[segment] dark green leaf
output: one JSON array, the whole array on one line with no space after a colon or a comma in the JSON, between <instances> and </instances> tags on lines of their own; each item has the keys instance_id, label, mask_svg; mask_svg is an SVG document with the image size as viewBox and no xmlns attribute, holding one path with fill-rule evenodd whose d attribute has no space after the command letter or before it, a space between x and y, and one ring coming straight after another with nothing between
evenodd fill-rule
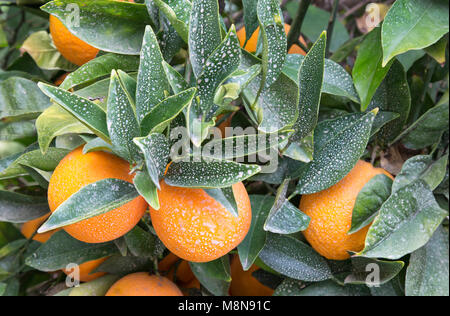
<instances>
[{"instance_id":1,"label":"dark green leaf","mask_svg":"<svg viewBox=\"0 0 450 316\"><path fill-rule=\"evenodd\" d=\"M308 226L311 219L307 215L302 212L285 198L284 198L279 205L274 205L266 221L264 226L264 230L274 233L283 234L292 234L297 232L306 230Z\"/></svg>"},{"instance_id":2,"label":"dark green leaf","mask_svg":"<svg viewBox=\"0 0 450 316\"><path fill-rule=\"evenodd\" d=\"M361 257L354 257L350 260L352 261L353 269L352 273L345 278L345 284L356 284L376 286L377 287L388 282L398 275L404 266L404 262L400 261L385 261Z\"/></svg>"},{"instance_id":3,"label":"dark green leaf","mask_svg":"<svg viewBox=\"0 0 450 316\"><path fill-rule=\"evenodd\" d=\"M228 290L231 279L230 270L230 266L228 257L223 257L213 261L202 263L189 262L192 271L196 277L200 282L208 291L217 296L224 296L228 295Z\"/></svg>"},{"instance_id":4,"label":"dark green leaf","mask_svg":"<svg viewBox=\"0 0 450 316\"><path fill-rule=\"evenodd\" d=\"M128 248L133 255L139 257L147 257L151 258L155 257L155 236L144 230L138 226L135 226L131 231L124 235L124 238L128 247Z\"/></svg>"},{"instance_id":5,"label":"dark green leaf","mask_svg":"<svg viewBox=\"0 0 450 316\"><path fill-rule=\"evenodd\" d=\"M42 216L50 212L46 198L42 197L35 197L8 191L0 191L0 221L16 223L23 223L28 221Z\"/></svg>"},{"instance_id":6,"label":"dark green leaf","mask_svg":"<svg viewBox=\"0 0 450 316\"><path fill-rule=\"evenodd\" d=\"M138 192L146 201L153 209L158 210L160 207L157 190L156 186L151 179L147 170L137 172L133 180L135 187Z\"/></svg>"},{"instance_id":7,"label":"dark green leaf","mask_svg":"<svg viewBox=\"0 0 450 316\"><path fill-rule=\"evenodd\" d=\"M232 187L224 187L226 188L221 188L205 189L204 191L210 196L218 202L224 207L232 214L237 217L239 216L239 213L237 204L234 195Z\"/></svg>"}]
</instances>

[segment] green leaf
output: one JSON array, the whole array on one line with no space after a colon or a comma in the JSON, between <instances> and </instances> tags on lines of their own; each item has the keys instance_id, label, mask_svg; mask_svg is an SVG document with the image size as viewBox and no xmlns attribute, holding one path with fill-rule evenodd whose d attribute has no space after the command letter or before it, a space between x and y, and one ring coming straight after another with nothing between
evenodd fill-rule
<instances>
[{"instance_id":1,"label":"green leaf","mask_svg":"<svg viewBox=\"0 0 450 316\"><path fill-rule=\"evenodd\" d=\"M262 251L260 252L259 257L265 264L274 270L288 277L298 280L314 282L330 279L332 273L325 260L310 247L293 237L273 234L268 234L266 244Z\"/></svg>"},{"instance_id":2,"label":"green leaf","mask_svg":"<svg viewBox=\"0 0 450 316\"><path fill-rule=\"evenodd\" d=\"M136 175L133 180L135 187L138 192L154 210L159 210L160 206L158 197L157 188L150 177L147 170L143 170L136 173Z\"/></svg>"},{"instance_id":3,"label":"green leaf","mask_svg":"<svg viewBox=\"0 0 450 316\"><path fill-rule=\"evenodd\" d=\"M371 136L373 136L377 134L384 127L389 123L399 118L400 114L392 112L384 111L380 111L377 115L373 123L371 134ZM386 128L383 129L386 130Z\"/></svg>"},{"instance_id":4,"label":"green leaf","mask_svg":"<svg viewBox=\"0 0 450 316\"><path fill-rule=\"evenodd\" d=\"M261 88L269 88L278 78L282 70L286 58L287 46L287 40L284 28L284 20L279 1L275 0L259 0L257 4L257 14L261 32L261 37L263 42L262 61L262 77Z\"/></svg>"},{"instance_id":5,"label":"green leaf","mask_svg":"<svg viewBox=\"0 0 450 316\"><path fill-rule=\"evenodd\" d=\"M449 296L449 238L448 229L441 226L436 231L426 245L412 253L406 275L405 294L408 296Z\"/></svg>"},{"instance_id":6,"label":"green leaf","mask_svg":"<svg viewBox=\"0 0 450 316\"><path fill-rule=\"evenodd\" d=\"M36 250L33 254L26 258L25 263L29 266L41 271L50 272L66 268L69 263L80 264L89 261L106 257L118 252L117 249L113 243L100 243L94 244L84 243L73 238L69 234L62 230L52 235L52 237L45 243Z\"/></svg>"},{"instance_id":7,"label":"green leaf","mask_svg":"<svg viewBox=\"0 0 450 316\"><path fill-rule=\"evenodd\" d=\"M353 269L352 273L345 278L345 284L357 284L364 285L371 284L377 287L386 283L391 280L400 273L404 266L404 262L400 261L384 261L375 259L360 257L353 257L351 258Z\"/></svg>"},{"instance_id":8,"label":"green leaf","mask_svg":"<svg viewBox=\"0 0 450 316\"><path fill-rule=\"evenodd\" d=\"M234 26L232 26L224 40L221 43L211 54L207 59L200 74L197 75L197 81L199 104L198 102L199 111L204 121L210 121L219 107L214 103L214 99L218 86L237 69L240 64L241 55L240 54L241 50Z\"/></svg>"},{"instance_id":9,"label":"green leaf","mask_svg":"<svg viewBox=\"0 0 450 316\"><path fill-rule=\"evenodd\" d=\"M109 76L114 69L120 69L123 71L136 71L139 66L139 59L137 56L123 55L109 53L98 57L86 63L73 72L68 75L60 87L63 89L68 90L77 86L88 83L105 76Z\"/></svg>"},{"instance_id":10,"label":"green leaf","mask_svg":"<svg viewBox=\"0 0 450 316\"><path fill-rule=\"evenodd\" d=\"M252 212L252 217L250 229L245 238L237 247L240 261L244 271L249 270L254 263L266 242L267 233L263 228L265 222L269 212L275 200L272 196L266 195L250 195L250 199Z\"/></svg>"},{"instance_id":11,"label":"green leaf","mask_svg":"<svg viewBox=\"0 0 450 316\"><path fill-rule=\"evenodd\" d=\"M189 262L192 271L201 284L210 292L214 295L219 296L227 296L231 278L229 261L228 257L223 257L213 261L202 263Z\"/></svg>"},{"instance_id":12,"label":"green leaf","mask_svg":"<svg viewBox=\"0 0 450 316\"><path fill-rule=\"evenodd\" d=\"M105 141L98 137L96 137L85 144L83 148L83 154L90 153L88 152L103 151L111 151L113 150L112 145L105 142Z\"/></svg>"},{"instance_id":13,"label":"green leaf","mask_svg":"<svg viewBox=\"0 0 450 316\"><path fill-rule=\"evenodd\" d=\"M130 55L138 55L141 47L145 26L152 24L145 5L134 3L103 0L90 1L82 0L56 0L48 3L41 7L42 10L59 18L64 25L68 28L70 32L82 40L99 49L104 51ZM66 9L69 4L73 7L75 4L79 10L79 23L73 23L73 17L69 14L74 14L74 10Z\"/></svg>"},{"instance_id":14,"label":"green leaf","mask_svg":"<svg viewBox=\"0 0 450 316\"><path fill-rule=\"evenodd\" d=\"M400 140L404 146L410 149L421 149L439 142L444 131L448 130L449 122L449 102L447 102L438 104L425 113L393 141L392 144Z\"/></svg>"},{"instance_id":15,"label":"green leaf","mask_svg":"<svg viewBox=\"0 0 450 316\"><path fill-rule=\"evenodd\" d=\"M371 223L378 212L383 203L388 199L391 194L393 180L384 174L380 174L375 176L367 182L358 194L352 213L352 223L348 234L353 234Z\"/></svg>"},{"instance_id":16,"label":"green leaf","mask_svg":"<svg viewBox=\"0 0 450 316\"><path fill-rule=\"evenodd\" d=\"M314 129L318 120L319 106L324 75L324 70L326 41L326 32L323 32L317 41L313 46L305 57L300 67L298 80L300 88L299 101L299 116L297 121L294 126L295 132L290 138L294 141L298 141L308 136Z\"/></svg>"},{"instance_id":17,"label":"green leaf","mask_svg":"<svg viewBox=\"0 0 450 316\"><path fill-rule=\"evenodd\" d=\"M288 283L288 281L283 282L280 286L275 292L274 296L282 296L286 295L297 296L316 296L320 297L329 296L370 296L370 292L368 287L360 285L348 285L342 286L331 280L326 280L328 281L319 282L309 285L305 288L301 288L299 284L292 281Z\"/></svg>"},{"instance_id":18,"label":"green leaf","mask_svg":"<svg viewBox=\"0 0 450 316\"><path fill-rule=\"evenodd\" d=\"M57 104L53 104L40 115L36 121L36 127L38 134L38 139L39 145L43 154L46 153L53 139L58 136L74 133L74 134L91 133L91 130L84 125L63 108Z\"/></svg>"},{"instance_id":19,"label":"green leaf","mask_svg":"<svg viewBox=\"0 0 450 316\"><path fill-rule=\"evenodd\" d=\"M299 141L294 142L290 143L289 147L287 148L284 147L288 142L280 147L283 152L283 156L302 162L308 163L313 160L314 150L314 137L312 131L310 134Z\"/></svg>"},{"instance_id":20,"label":"green leaf","mask_svg":"<svg viewBox=\"0 0 450 316\"><path fill-rule=\"evenodd\" d=\"M292 178L300 177L296 190L298 194L309 194L325 190L340 181L344 176L348 174L363 154L369 139L373 122L377 112L374 110L359 118L355 118L350 115L319 123L315 131L315 139L314 160L307 164L302 165L298 170L293 173Z\"/></svg>"},{"instance_id":21,"label":"green leaf","mask_svg":"<svg viewBox=\"0 0 450 316\"><path fill-rule=\"evenodd\" d=\"M392 61L384 66L382 64L383 53L381 47L381 28L377 27L366 36L359 49L352 74L355 87L359 95L361 102L361 110L365 111L372 99L378 87L385 77L391 67Z\"/></svg>"},{"instance_id":22,"label":"green leaf","mask_svg":"<svg viewBox=\"0 0 450 316\"><path fill-rule=\"evenodd\" d=\"M16 252L21 248L27 243L27 239L19 239L14 241L0 248L0 259L4 258Z\"/></svg>"},{"instance_id":23,"label":"green leaf","mask_svg":"<svg viewBox=\"0 0 450 316\"><path fill-rule=\"evenodd\" d=\"M233 215L237 217L239 216L238 206L237 205L233 191L232 187L228 187L224 188L220 188L206 189L204 190L207 194L218 202L224 207Z\"/></svg>"},{"instance_id":24,"label":"green leaf","mask_svg":"<svg viewBox=\"0 0 450 316\"><path fill-rule=\"evenodd\" d=\"M168 185L180 187L199 188L221 188L228 187L234 184L242 181L252 176L260 171L260 167L256 165L246 165L224 160L219 160L207 159L209 160L193 161L187 161L173 162L169 167L165 176L165 181Z\"/></svg>"},{"instance_id":25,"label":"green leaf","mask_svg":"<svg viewBox=\"0 0 450 316\"><path fill-rule=\"evenodd\" d=\"M166 77L175 95L185 90L189 89L189 85L185 80L183 76L178 72L169 64L165 62L163 62L163 67L166 74Z\"/></svg>"},{"instance_id":26,"label":"green leaf","mask_svg":"<svg viewBox=\"0 0 450 316\"><path fill-rule=\"evenodd\" d=\"M285 198L284 198L278 203L274 204L266 221L264 226L264 230L274 233L283 234L292 234L297 232L306 230L309 224L311 219L307 215L302 212Z\"/></svg>"},{"instance_id":27,"label":"green leaf","mask_svg":"<svg viewBox=\"0 0 450 316\"><path fill-rule=\"evenodd\" d=\"M112 285L120 278L116 275L106 275L94 280L81 284L75 288L71 289L69 296L84 296L82 297L91 296L104 296Z\"/></svg>"},{"instance_id":28,"label":"green leaf","mask_svg":"<svg viewBox=\"0 0 450 316\"><path fill-rule=\"evenodd\" d=\"M152 262L149 258L130 256L113 255L100 265L94 272L105 272L111 274L122 276L137 272L147 271L151 271L152 267Z\"/></svg>"},{"instance_id":29,"label":"green leaf","mask_svg":"<svg viewBox=\"0 0 450 316\"><path fill-rule=\"evenodd\" d=\"M428 186L424 180L417 180L395 191L382 206L378 215L375 219L367 234L364 250L357 254L367 257L378 258L397 259L416 250L426 244L443 219L448 215L447 212L440 208Z\"/></svg>"},{"instance_id":30,"label":"green leaf","mask_svg":"<svg viewBox=\"0 0 450 316\"><path fill-rule=\"evenodd\" d=\"M403 165L400 173L396 177L392 187L392 192L396 192L401 188L413 182L418 179L424 180L433 192L444 179L446 174L448 159L448 154L443 156L438 161L434 161L432 155L417 155L407 160Z\"/></svg>"},{"instance_id":31,"label":"green leaf","mask_svg":"<svg viewBox=\"0 0 450 316\"><path fill-rule=\"evenodd\" d=\"M172 26L177 32L182 39L187 43L189 34L189 20L192 8L192 4L187 0L153 0L154 4L157 6L170 22Z\"/></svg>"},{"instance_id":32,"label":"green leaf","mask_svg":"<svg viewBox=\"0 0 450 316\"><path fill-rule=\"evenodd\" d=\"M141 60L137 81L136 102L136 111L139 122L141 122L147 114L157 106L160 102L164 100L170 89L169 83L166 77L163 65L164 60L160 50L156 36L150 26L147 25L143 41L140 60Z\"/></svg>"},{"instance_id":33,"label":"green leaf","mask_svg":"<svg viewBox=\"0 0 450 316\"><path fill-rule=\"evenodd\" d=\"M146 257L153 258L155 251L155 239L154 235L153 235L139 227L140 226L135 226L131 231L124 235L124 238L128 247L128 248L133 255L139 257Z\"/></svg>"},{"instance_id":34,"label":"green leaf","mask_svg":"<svg viewBox=\"0 0 450 316\"><path fill-rule=\"evenodd\" d=\"M34 82L27 79L16 77L12 77L0 83L0 122L6 123L23 120L29 120L37 118L41 112L50 106L50 99L42 93Z\"/></svg>"},{"instance_id":35,"label":"green leaf","mask_svg":"<svg viewBox=\"0 0 450 316\"><path fill-rule=\"evenodd\" d=\"M192 0L192 8L189 25L189 39L188 39L190 55L190 60L195 77L199 77L207 60L221 43L222 42L219 18L219 9L217 0Z\"/></svg>"},{"instance_id":36,"label":"green leaf","mask_svg":"<svg viewBox=\"0 0 450 316\"><path fill-rule=\"evenodd\" d=\"M59 88L48 85L41 82L38 85L42 91L85 125L101 138L108 141L109 137L106 119L106 113L96 103L92 102L85 98L76 95Z\"/></svg>"},{"instance_id":37,"label":"green leaf","mask_svg":"<svg viewBox=\"0 0 450 316\"><path fill-rule=\"evenodd\" d=\"M118 179L108 178L86 185L64 202L55 210L47 221L39 228L38 232L43 233L54 229L76 223L108 212L124 205L136 198L138 194L133 185L128 182Z\"/></svg>"},{"instance_id":38,"label":"green leaf","mask_svg":"<svg viewBox=\"0 0 450 316\"><path fill-rule=\"evenodd\" d=\"M147 136L148 137L136 138L134 140L135 144L140 148L145 157L145 160L148 173L154 185L160 190L160 180L163 176L169 161L170 150L170 146L165 136L161 134L154 133Z\"/></svg>"},{"instance_id":39,"label":"green leaf","mask_svg":"<svg viewBox=\"0 0 450 316\"><path fill-rule=\"evenodd\" d=\"M255 79L250 82L248 86L244 89L243 94L248 113L254 116L254 120L259 124L258 129L265 133L274 133L291 126L295 123L298 117L298 87L296 83L283 73L281 73L277 80L268 89L263 89L258 99L257 96L261 84L262 74L258 75ZM249 68L260 62L259 60L243 50L242 55L241 68ZM248 108L254 104L257 99L255 107Z\"/></svg>"},{"instance_id":40,"label":"green leaf","mask_svg":"<svg viewBox=\"0 0 450 316\"><path fill-rule=\"evenodd\" d=\"M383 65L385 65L395 56L410 50L415 50L427 47L435 43L445 34L449 32L449 5L447 0L432 0L428 1L414 0L399 0L394 3L384 19L382 31Z\"/></svg>"},{"instance_id":41,"label":"green leaf","mask_svg":"<svg viewBox=\"0 0 450 316\"><path fill-rule=\"evenodd\" d=\"M169 97L154 107L152 111L145 116L141 123L141 135L147 135L151 133L159 133L163 132L170 122L174 119L187 107L191 104L196 93L196 88L191 88L173 96Z\"/></svg>"},{"instance_id":42,"label":"green leaf","mask_svg":"<svg viewBox=\"0 0 450 316\"><path fill-rule=\"evenodd\" d=\"M110 89L107 108L107 123L109 135L115 152L119 156L131 162L133 162L137 160L139 156L139 150L133 142L133 138L140 136L140 129L135 110L134 98L130 93L131 90L133 94L136 90L136 83L124 73L120 71L119 72L113 71L111 74ZM126 84L126 80L130 80L133 82L129 82L133 89L127 89Z\"/></svg>"},{"instance_id":43,"label":"green leaf","mask_svg":"<svg viewBox=\"0 0 450 316\"><path fill-rule=\"evenodd\" d=\"M255 32L259 25L259 23L257 15L257 7L258 1L252 0L244 0L242 1L243 7L244 21L245 27L246 39L250 39L254 32Z\"/></svg>"},{"instance_id":44,"label":"green leaf","mask_svg":"<svg viewBox=\"0 0 450 316\"><path fill-rule=\"evenodd\" d=\"M8 191L0 191L0 221L6 222L19 223L23 223L28 221L42 216L50 212L46 198L42 197L35 197L17 193Z\"/></svg>"},{"instance_id":45,"label":"green leaf","mask_svg":"<svg viewBox=\"0 0 450 316\"><path fill-rule=\"evenodd\" d=\"M385 78L376 91L372 100L368 107L368 111L378 107L382 111L387 111L400 114L398 118L390 122L380 129L379 137L384 141L388 142L392 140L400 134L407 121L410 112L411 104L411 96L405 70L399 61L394 60Z\"/></svg>"},{"instance_id":46,"label":"green leaf","mask_svg":"<svg viewBox=\"0 0 450 316\"><path fill-rule=\"evenodd\" d=\"M65 59L54 45L50 34L45 31L39 31L30 35L23 43L21 48L27 52L41 69L52 70L57 70L61 69L67 71L73 71L78 67Z\"/></svg>"},{"instance_id":47,"label":"green leaf","mask_svg":"<svg viewBox=\"0 0 450 316\"><path fill-rule=\"evenodd\" d=\"M445 63L446 57L446 49L448 42L448 34L447 36L443 36L440 40L431 46L428 47L424 49L428 55L429 55L435 59L438 63L443 64Z\"/></svg>"}]
</instances>

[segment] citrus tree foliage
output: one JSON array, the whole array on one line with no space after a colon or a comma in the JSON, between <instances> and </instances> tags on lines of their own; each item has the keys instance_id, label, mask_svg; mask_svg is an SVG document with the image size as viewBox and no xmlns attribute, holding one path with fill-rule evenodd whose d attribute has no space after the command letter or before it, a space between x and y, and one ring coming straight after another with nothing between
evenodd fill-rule
<instances>
[{"instance_id":1,"label":"citrus tree foliage","mask_svg":"<svg viewBox=\"0 0 450 316\"><path fill-rule=\"evenodd\" d=\"M382 1L352 10L336 1L331 11L306 1L248 0L145 0L137 1L37 0L0 2L0 295L104 295L114 282L128 273L147 271L158 274L158 264L169 252L157 236L148 214L122 238L101 244L84 244L60 229L45 244L22 236L20 226L49 213L47 191L53 170L70 151L81 146L84 154L105 150L129 162L134 182L108 178L85 186L60 205L37 231L43 233L104 214L124 205L141 195L152 209L160 209L161 180L171 186L202 189L235 217L239 215L232 185L243 181L249 194L253 217L248 233L235 250L218 259L206 263L188 262L188 266L200 285L188 293L195 295L229 295L235 271L229 267L236 263L276 295L308 296L313 295L361 296L404 295L449 295L448 227L449 169L448 165L449 135L448 51L449 3L445 0L408 0ZM313 222L298 206L303 195L319 194L340 182L361 159L388 170L395 179L380 174L370 179L356 196L348 235L367 230L365 245L343 261L331 261L320 255L301 235ZM80 67L69 62L54 45L48 27L48 15L57 16L71 33L100 51L96 57ZM60 270L72 263L79 264L108 257L96 270L107 275L76 288L66 287ZM218 126L253 130L249 135L220 135ZM372 276L366 268L377 266L376 287L369 287L367 282ZM287 54L293 44L303 49L305 54ZM75 6L79 23L66 18ZM250 52L241 47L253 41L257 52ZM69 71L62 83L55 83L56 78ZM294 26L286 35L284 23ZM292 34L303 36L292 43Z\"/></svg>"}]
</instances>

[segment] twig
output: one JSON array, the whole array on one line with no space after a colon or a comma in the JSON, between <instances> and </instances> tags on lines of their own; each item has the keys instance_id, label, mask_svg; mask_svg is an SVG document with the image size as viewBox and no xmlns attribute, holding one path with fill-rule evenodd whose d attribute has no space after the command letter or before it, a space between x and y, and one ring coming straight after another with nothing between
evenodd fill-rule
<instances>
[{"instance_id":1,"label":"twig","mask_svg":"<svg viewBox=\"0 0 450 316\"><path fill-rule=\"evenodd\" d=\"M372 1L373 0L364 0L359 3L351 9L346 12L342 18L345 19L356 13L360 8Z\"/></svg>"},{"instance_id":2,"label":"twig","mask_svg":"<svg viewBox=\"0 0 450 316\"><path fill-rule=\"evenodd\" d=\"M330 51L330 45L333 33L335 22L337 15L338 8L339 4L339 0L334 0L332 10L328 24L327 31L327 37L326 52L325 56L328 57L329 57Z\"/></svg>"},{"instance_id":3,"label":"twig","mask_svg":"<svg viewBox=\"0 0 450 316\"><path fill-rule=\"evenodd\" d=\"M291 26L289 33L287 37L287 50L289 50L292 45L297 41L300 36L301 32L301 28L308 9L310 4L311 4L311 0L301 0L298 10Z\"/></svg>"}]
</instances>

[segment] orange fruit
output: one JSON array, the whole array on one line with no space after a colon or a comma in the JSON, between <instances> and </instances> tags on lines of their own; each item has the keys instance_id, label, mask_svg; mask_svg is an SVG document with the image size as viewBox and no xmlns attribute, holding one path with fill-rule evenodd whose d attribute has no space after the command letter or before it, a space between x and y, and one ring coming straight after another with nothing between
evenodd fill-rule
<instances>
[{"instance_id":1,"label":"orange fruit","mask_svg":"<svg viewBox=\"0 0 450 316\"><path fill-rule=\"evenodd\" d=\"M110 257L106 257L104 258L98 259L85 262L79 265L79 281L84 282L88 282L107 274L105 272L101 272L91 273L93 271L98 268L101 264L109 258ZM73 271L62 269L63 272L68 275L73 272Z\"/></svg>"},{"instance_id":2,"label":"orange fruit","mask_svg":"<svg viewBox=\"0 0 450 316\"><path fill-rule=\"evenodd\" d=\"M234 216L202 189L183 188L170 186L163 181L159 193L160 209L156 211L150 207L151 220L157 234L166 247L173 253L183 259L193 262L208 262L223 256L236 247L245 237L249 229L251 221L251 208L247 191L242 183L233 184L233 191L238 207L239 216Z\"/></svg>"},{"instance_id":3,"label":"orange fruit","mask_svg":"<svg viewBox=\"0 0 450 316\"><path fill-rule=\"evenodd\" d=\"M231 275L232 279L230 287L230 295L235 296L273 296L274 290L264 285L257 280L252 274L260 268L254 264L248 271L244 271L238 256L235 256L231 263Z\"/></svg>"},{"instance_id":4,"label":"orange fruit","mask_svg":"<svg viewBox=\"0 0 450 316\"><path fill-rule=\"evenodd\" d=\"M252 35L245 46L245 51L246 50L251 53L255 53L257 49L257 45L259 34L260 28L258 27L254 33ZM246 39L245 27L243 27L237 31L237 35L240 42L241 47L244 47L244 46ZM296 44L293 44L287 53L292 54L297 54L306 55L305 51L302 49ZM289 24L285 24L284 26L286 34L288 34L290 29L290 25ZM306 46L307 45L303 37L301 35L299 39L299 40L302 44Z\"/></svg>"},{"instance_id":5,"label":"orange fruit","mask_svg":"<svg viewBox=\"0 0 450 316\"><path fill-rule=\"evenodd\" d=\"M56 86L60 86L63 82L65 79L70 73L65 73L63 74L57 78L56 79L54 82L54 83Z\"/></svg>"},{"instance_id":6,"label":"orange fruit","mask_svg":"<svg viewBox=\"0 0 450 316\"><path fill-rule=\"evenodd\" d=\"M49 213L41 217L27 222L22 225L21 232L27 239L30 239L31 237L36 231L47 219L50 215L52 213ZM44 243L49 240L51 236L60 229L57 229L43 233L34 235L33 240L43 243Z\"/></svg>"},{"instance_id":7,"label":"orange fruit","mask_svg":"<svg viewBox=\"0 0 450 316\"><path fill-rule=\"evenodd\" d=\"M174 282L182 284L187 284L191 282L195 277L187 261L181 259L175 255L170 252L164 259L159 262L158 267L159 272L166 272L169 279ZM176 269L176 274L174 274Z\"/></svg>"},{"instance_id":8,"label":"orange fruit","mask_svg":"<svg viewBox=\"0 0 450 316\"><path fill-rule=\"evenodd\" d=\"M384 174L394 179L388 172L380 168L374 168L370 163L360 160L346 177L336 184L326 190L316 193L302 196L299 208L311 218L310 226L303 233L307 240L316 251L326 258L334 260L344 260L350 257L348 251L358 252L364 248L365 238L370 225L351 235L347 234L351 226L353 208L357 197L364 185L376 175Z\"/></svg>"},{"instance_id":9,"label":"orange fruit","mask_svg":"<svg viewBox=\"0 0 450 316\"><path fill-rule=\"evenodd\" d=\"M232 119L236 112L232 112L234 113L229 114L227 118L218 125L217 127L220 131L221 133L221 135L224 139L227 135L226 134L226 128L231 126ZM221 120L221 118L227 114L222 114L217 117L217 121Z\"/></svg>"},{"instance_id":10,"label":"orange fruit","mask_svg":"<svg viewBox=\"0 0 450 316\"><path fill-rule=\"evenodd\" d=\"M138 273L133 273L122 278L112 285L106 294L106 296L181 296L183 295L179 288L172 282L168 279L160 276L153 275L143 272Z\"/></svg>"},{"instance_id":11,"label":"orange fruit","mask_svg":"<svg viewBox=\"0 0 450 316\"><path fill-rule=\"evenodd\" d=\"M80 66L91 60L95 58L99 51L98 49L88 44L72 34L56 16L50 15L50 31L54 44L60 53L68 60L74 64Z\"/></svg>"},{"instance_id":12,"label":"orange fruit","mask_svg":"<svg viewBox=\"0 0 450 316\"><path fill-rule=\"evenodd\" d=\"M67 155L59 164L55 170L50 180L48 191L48 198L50 209L53 212L65 201L72 195L87 185L108 178L113 178L123 180L132 183L133 176L130 172L130 167L128 162L112 154L100 151L83 154L81 146ZM98 243L110 241L119 238L128 232L137 224L144 214L147 208L147 204L141 196L118 208L103 214L63 227L63 229L73 237L81 241L88 243Z\"/></svg>"}]
</instances>

